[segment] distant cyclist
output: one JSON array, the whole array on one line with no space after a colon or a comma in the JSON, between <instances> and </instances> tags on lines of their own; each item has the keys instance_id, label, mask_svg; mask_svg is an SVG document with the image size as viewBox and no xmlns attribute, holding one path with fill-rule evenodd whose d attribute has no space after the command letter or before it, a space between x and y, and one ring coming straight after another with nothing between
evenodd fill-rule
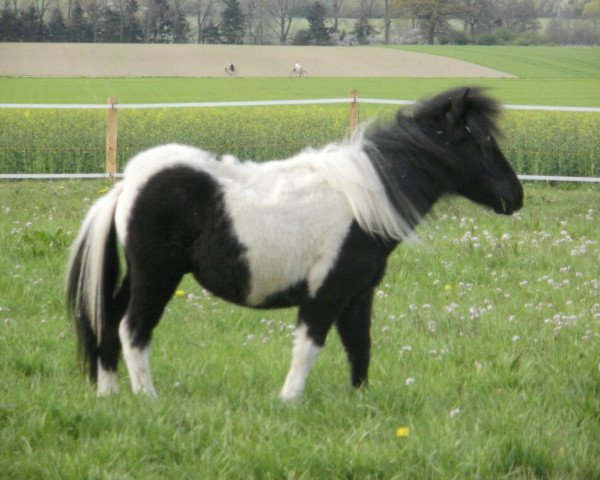
<instances>
[{"instance_id":1,"label":"distant cyclist","mask_svg":"<svg viewBox=\"0 0 600 480\"><path fill-rule=\"evenodd\" d=\"M300 77L306 74L306 72L303 68L300 63L296 62L293 68L293 71L296 76Z\"/></svg>"},{"instance_id":2,"label":"distant cyclist","mask_svg":"<svg viewBox=\"0 0 600 480\"><path fill-rule=\"evenodd\" d=\"M225 67L225 71L228 76L232 76L237 75L238 72L237 71L233 63L232 62L228 62L227 66Z\"/></svg>"}]
</instances>

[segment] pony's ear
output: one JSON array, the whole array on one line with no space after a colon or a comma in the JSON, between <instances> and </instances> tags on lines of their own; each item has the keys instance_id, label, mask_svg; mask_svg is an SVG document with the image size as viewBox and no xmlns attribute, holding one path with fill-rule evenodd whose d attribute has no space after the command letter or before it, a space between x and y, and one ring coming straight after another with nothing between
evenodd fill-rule
<instances>
[{"instance_id":1,"label":"pony's ear","mask_svg":"<svg viewBox=\"0 0 600 480\"><path fill-rule=\"evenodd\" d=\"M461 118L464 118L467 109L468 99L470 92L470 88L465 87L450 99L450 104L447 113L447 120L449 131L453 132L458 129L462 130L461 126L457 124Z\"/></svg>"}]
</instances>

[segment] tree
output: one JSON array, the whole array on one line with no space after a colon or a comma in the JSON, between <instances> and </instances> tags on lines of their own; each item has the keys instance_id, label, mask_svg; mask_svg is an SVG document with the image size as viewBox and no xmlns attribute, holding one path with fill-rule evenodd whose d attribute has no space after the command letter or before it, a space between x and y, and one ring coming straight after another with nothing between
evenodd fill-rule
<instances>
[{"instance_id":1,"label":"tree","mask_svg":"<svg viewBox=\"0 0 600 480\"><path fill-rule=\"evenodd\" d=\"M68 29L64 17L60 8L56 7L50 12L50 19L48 23L48 39L53 42L64 42L68 41Z\"/></svg>"},{"instance_id":2,"label":"tree","mask_svg":"<svg viewBox=\"0 0 600 480\"><path fill-rule=\"evenodd\" d=\"M498 5L498 9L500 16L502 26L513 32L522 32L530 30L538 30L540 25L537 19L537 12L533 0L499 0Z\"/></svg>"},{"instance_id":3,"label":"tree","mask_svg":"<svg viewBox=\"0 0 600 480\"><path fill-rule=\"evenodd\" d=\"M356 22L352 33L356 34L357 41L361 44L365 44L369 43L369 37L370 37L378 32L370 22L367 16L362 15Z\"/></svg>"},{"instance_id":4,"label":"tree","mask_svg":"<svg viewBox=\"0 0 600 480\"><path fill-rule=\"evenodd\" d=\"M238 0L225 0L225 8L221 15L222 20L220 27L220 31L222 43L229 44L243 44L244 32L244 17Z\"/></svg>"},{"instance_id":5,"label":"tree","mask_svg":"<svg viewBox=\"0 0 600 480\"><path fill-rule=\"evenodd\" d=\"M96 37L96 41L104 43L116 43L121 41L121 37L120 26L122 22L120 12L109 7L104 9L100 18L98 30Z\"/></svg>"},{"instance_id":6,"label":"tree","mask_svg":"<svg viewBox=\"0 0 600 480\"><path fill-rule=\"evenodd\" d=\"M35 9L37 13L39 19L37 36L39 40L45 40L48 34L46 25L45 24L45 18L46 14L53 3L56 3L56 0L32 0L31 4Z\"/></svg>"},{"instance_id":7,"label":"tree","mask_svg":"<svg viewBox=\"0 0 600 480\"><path fill-rule=\"evenodd\" d=\"M246 3L247 36L252 44L261 44L265 43L265 37L267 30L268 21L270 20L267 16L267 6L265 0L248 0Z\"/></svg>"},{"instance_id":8,"label":"tree","mask_svg":"<svg viewBox=\"0 0 600 480\"><path fill-rule=\"evenodd\" d=\"M98 37L101 27L102 18L104 14L107 7L107 0L82 0L83 2L81 5L88 17L92 33L92 40L94 43L98 41Z\"/></svg>"},{"instance_id":9,"label":"tree","mask_svg":"<svg viewBox=\"0 0 600 480\"><path fill-rule=\"evenodd\" d=\"M384 0L384 44L389 44L390 39L390 35L392 15L392 0Z\"/></svg>"},{"instance_id":10,"label":"tree","mask_svg":"<svg viewBox=\"0 0 600 480\"><path fill-rule=\"evenodd\" d=\"M365 44L369 43L369 37L378 32L376 30L370 22L370 19L373 18L373 12L374 0L358 0L359 10L359 17L355 25L353 32L356 36L359 43L361 44Z\"/></svg>"},{"instance_id":11,"label":"tree","mask_svg":"<svg viewBox=\"0 0 600 480\"><path fill-rule=\"evenodd\" d=\"M128 43L134 43L141 42L143 38L143 32L138 18L139 6L137 0L111 0L112 8L118 13L114 17L116 32L115 42ZM104 24L107 21L105 17Z\"/></svg>"},{"instance_id":12,"label":"tree","mask_svg":"<svg viewBox=\"0 0 600 480\"><path fill-rule=\"evenodd\" d=\"M343 2L343 0L332 0L332 16L334 20L333 29L336 33L338 30L339 20L341 13L341 9Z\"/></svg>"},{"instance_id":13,"label":"tree","mask_svg":"<svg viewBox=\"0 0 600 480\"><path fill-rule=\"evenodd\" d=\"M130 43L134 43L141 42L143 38L143 32L138 17L139 6L138 5L137 0L120 0L121 21L120 30L120 34L121 42Z\"/></svg>"},{"instance_id":14,"label":"tree","mask_svg":"<svg viewBox=\"0 0 600 480\"><path fill-rule=\"evenodd\" d=\"M204 42L210 44L216 44L220 43L220 35L219 28L211 19L204 31Z\"/></svg>"},{"instance_id":15,"label":"tree","mask_svg":"<svg viewBox=\"0 0 600 480\"><path fill-rule=\"evenodd\" d=\"M464 6L462 18L463 18L465 29L465 33L468 33L471 42L475 43L477 34L484 32L488 32L495 21L497 14L496 9L494 4L494 0L463 0Z\"/></svg>"},{"instance_id":16,"label":"tree","mask_svg":"<svg viewBox=\"0 0 600 480\"><path fill-rule=\"evenodd\" d=\"M600 0L593 0L585 5L583 11L583 15L588 18L593 22L595 28L598 28L600 25Z\"/></svg>"},{"instance_id":17,"label":"tree","mask_svg":"<svg viewBox=\"0 0 600 480\"><path fill-rule=\"evenodd\" d=\"M172 37L173 29L173 13L166 0L149 0L147 4L143 17L143 25L144 41L151 43L169 43Z\"/></svg>"},{"instance_id":18,"label":"tree","mask_svg":"<svg viewBox=\"0 0 600 480\"><path fill-rule=\"evenodd\" d=\"M330 42L330 35L329 31L325 25L325 22L327 14L326 8L324 4L317 0L310 7L306 17L309 24L309 31L312 45L328 45Z\"/></svg>"},{"instance_id":19,"label":"tree","mask_svg":"<svg viewBox=\"0 0 600 480\"><path fill-rule=\"evenodd\" d=\"M9 0L6 0L4 8L0 12L0 41L12 42L20 40L21 30L21 26L17 15L11 7Z\"/></svg>"},{"instance_id":20,"label":"tree","mask_svg":"<svg viewBox=\"0 0 600 480\"><path fill-rule=\"evenodd\" d=\"M270 10L275 18L278 28L278 35L280 44L284 45L287 41L287 39L293 18L296 14L297 0L274 0L274 3Z\"/></svg>"},{"instance_id":21,"label":"tree","mask_svg":"<svg viewBox=\"0 0 600 480\"><path fill-rule=\"evenodd\" d=\"M197 43L215 43L207 41L207 31L209 27L209 20L210 22L214 6L214 0L195 0L193 6L193 10L196 17L197 27ZM213 30L215 25L211 23Z\"/></svg>"},{"instance_id":22,"label":"tree","mask_svg":"<svg viewBox=\"0 0 600 480\"><path fill-rule=\"evenodd\" d=\"M85 13L79 1L80 0L74 0L72 7L70 20L68 23L68 34L70 42L90 42L92 39L92 30L89 22L85 16Z\"/></svg>"},{"instance_id":23,"label":"tree","mask_svg":"<svg viewBox=\"0 0 600 480\"><path fill-rule=\"evenodd\" d=\"M459 15L463 9L460 0L396 0L396 4L404 13L412 18L417 20L422 34L428 44L433 44L438 34L448 29L448 20Z\"/></svg>"},{"instance_id":24,"label":"tree","mask_svg":"<svg viewBox=\"0 0 600 480\"><path fill-rule=\"evenodd\" d=\"M45 38L45 26L36 8L31 4L29 7L19 12L18 20L20 27L20 41L35 42L43 41Z\"/></svg>"},{"instance_id":25,"label":"tree","mask_svg":"<svg viewBox=\"0 0 600 480\"><path fill-rule=\"evenodd\" d=\"M172 42L175 43L188 43L191 31L191 28L186 15L188 9L184 3L185 0L171 0L172 6L173 35Z\"/></svg>"}]
</instances>

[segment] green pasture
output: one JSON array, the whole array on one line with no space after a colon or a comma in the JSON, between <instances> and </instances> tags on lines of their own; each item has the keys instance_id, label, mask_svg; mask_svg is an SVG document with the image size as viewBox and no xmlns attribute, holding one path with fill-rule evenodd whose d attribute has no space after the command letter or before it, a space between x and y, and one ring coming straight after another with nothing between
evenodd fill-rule
<instances>
[{"instance_id":1,"label":"green pasture","mask_svg":"<svg viewBox=\"0 0 600 480\"><path fill-rule=\"evenodd\" d=\"M390 98L415 100L457 85L474 85L486 87L504 103L600 107L600 48L544 47L439 46L430 48L423 46L403 48L462 59L514 74L517 79L429 78L309 78L172 78L22 78L0 77L0 103L106 103L109 96L116 96L121 103L146 103L321 98L347 98L351 89L358 89L362 96L370 98ZM373 47L373 55L377 54L378 47Z\"/></svg>"},{"instance_id":2,"label":"green pasture","mask_svg":"<svg viewBox=\"0 0 600 480\"><path fill-rule=\"evenodd\" d=\"M532 47L502 46L404 46L389 47L459 59L516 75L520 79L531 79L600 78L600 47L561 47L539 46Z\"/></svg>"},{"instance_id":3,"label":"green pasture","mask_svg":"<svg viewBox=\"0 0 600 480\"><path fill-rule=\"evenodd\" d=\"M12 480L144 479L473 479L591 479L600 478L600 304L598 187L561 188L526 184L525 209L511 217L498 216L460 199L445 200L419 232L420 241L399 247L390 259L388 272L377 293L372 331L374 344L370 388L355 392L350 388L345 355L334 331L309 380L304 400L294 405L284 405L276 398L289 365L295 316L292 310L258 311L238 308L215 299L186 277L156 331L151 355L154 377L160 397L156 402L131 395L123 368L120 396L100 399L76 369L75 333L63 310L63 276L70 244L87 208L110 185L103 181L41 182L0 182L0 425L0 477Z\"/></svg>"}]
</instances>

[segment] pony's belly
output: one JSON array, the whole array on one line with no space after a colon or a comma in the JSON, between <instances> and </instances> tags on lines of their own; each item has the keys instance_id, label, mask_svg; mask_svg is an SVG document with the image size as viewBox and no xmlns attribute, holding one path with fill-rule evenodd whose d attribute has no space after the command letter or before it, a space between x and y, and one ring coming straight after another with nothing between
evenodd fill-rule
<instances>
[{"instance_id":1,"label":"pony's belly","mask_svg":"<svg viewBox=\"0 0 600 480\"><path fill-rule=\"evenodd\" d=\"M240 243L244 246L246 262L249 268L249 286L246 301L250 306L294 305L308 297L314 297L337 260L340 250L349 228L349 226L331 225L318 236L305 235L296 237L291 241L277 245L264 242Z\"/></svg>"}]
</instances>

